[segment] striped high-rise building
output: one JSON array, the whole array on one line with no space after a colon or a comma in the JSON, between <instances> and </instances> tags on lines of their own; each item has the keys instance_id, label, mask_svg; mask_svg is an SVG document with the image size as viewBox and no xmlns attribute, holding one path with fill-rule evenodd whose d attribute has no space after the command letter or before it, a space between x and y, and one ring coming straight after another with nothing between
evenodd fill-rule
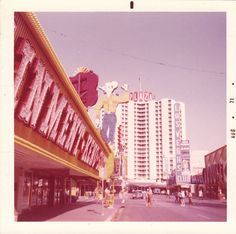
<instances>
[{"instance_id":1,"label":"striped high-rise building","mask_svg":"<svg viewBox=\"0 0 236 234\"><path fill-rule=\"evenodd\" d=\"M161 184L176 168L176 140L181 141L186 139L185 108L184 103L167 98L156 100L150 92L136 91L138 92L130 92L130 102L118 106L117 113L117 120L116 147L118 150L120 142L123 142L124 154L127 159L127 179L131 181L152 182L157 182ZM178 103L178 139L176 139L176 115L175 104ZM118 130L122 125L122 134Z\"/></svg>"}]
</instances>

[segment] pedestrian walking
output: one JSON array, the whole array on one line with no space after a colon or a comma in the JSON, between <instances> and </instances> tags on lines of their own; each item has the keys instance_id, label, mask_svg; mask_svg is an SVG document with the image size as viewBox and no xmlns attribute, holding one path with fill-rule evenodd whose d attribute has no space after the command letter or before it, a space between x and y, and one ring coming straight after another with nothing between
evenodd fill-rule
<instances>
[{"instance_id":1,"label":"pedestrian walking","mask_svg":"<svg viewBox=\"0 0 236 234\"><path fill-rule=\"evenodd\" d=\"M170 198L170 190L168 188L166 192L166 197L169 198Z\"/></svg>"},{"instance_id":2,"label":"pedestrian walking","mask_svg":"<svg viewBox=\"0 0 236 234\"><path fill-rule=\"evenodd\" d=\"M78 188L74 187L72 187L71 189L71 193L70 196L71 194L71 199L72 203L76 203L76 202L78 198Z\"/></svg>"},{"instance_id":3,"label":"pedestrian walking","mask_svg":"<svg viewBox=\"0 0 236 234\"><path fill-rule=\"evenodd\" d=\"M185 190L185 197L188 197L188 192L189 194L188 190Z\"/></svg>"},{"instance_id":4,"label":"pedestrian walking","mask_svg":"<svg viewBox=\"0 0 236 234\"><path fill-rule=\"evenodd\" d=\"M104 202L106 206L109 206L110 196L110 191L108 187L105 189L105 197Z\"/></svg>"},{"instance_id":5,"label":"pedestrian walking","mask_svg":"<svg viewBox=\"0 0 236 234\"><path fill-rule=\"evenodd\" d=\"M178 200L181 205L181 201L182 195L180 190L178 193Z\"/></svg>"},{"instance_id":6,"label":"pedestrian walking","mask_svg":"<svg viewBox=\"0 0 236 234\"><path fill-rule=\"evenodd\" d=\"M188 193L189 205L193 205L192 198L192 192L190 190Z\"/></svg>"},{"instance_id":7,"label":"pedestrian walking","mask_svg":"<svg viewBox=\"0 0 236 234\"><path fill-rule=\"evenodd\" d=\"M120 199L122 200L121 203L124 204L125 202L125 194L126 196L125 190L123 187L119 194Z\"/></svg>"},{"instance_id":8,"label":"pedestrian walking","mask_svg":"<svg viewBox=\"0 0 236 234\"><path fill-rule=\"evenodd\" d=\"M198 193L199 199L199 200L203 200L203 191L201 190L200 189Z\"/></svg>"},{"instance_id":9,"label":"pedestrian walking","mask_svg":"<svg viewBox=\"0 0 236 234\"><path fill-rule=\"evenodd\" d=\"M179 198L178 191L175 191L175 195L174 193L175 197L175 203L179 203Z\"/></svg>"},{"instance_id":10,"label":"pedestrian walking","mask_svg":"<svg viewBox=\"0 0 236 234\"><path fill-rule=\"evenodd\" d=\"M185 192L182 190L180 193L180 202L181 206L185 206Z\"/></svg>"},{"instance_id":11,"label":"pedestrian walking","mask_svg":"<svg viewBox=\"0 0 236 234\"><path fill-rule=\"evenodd\" d=\"M220 188L218 191L218 199L221 200L222 200L223 194L222 195L222 190Z\"/></svg>"},{"instance_id":12,"label":"pedestrian walking","mask_svg":"<svg viewBox=\"0 0 236 234\"><path fill-rule=\"evenodd\" d=\"M143 191L145 192L143 193L145 198L146 206L148 206L148 189L147 191Z\"/></svg>"},{"instance_id":13,"label":"pedestrian walking","mask_svg":"<svg viewBox=\"0 0 236 234\"><path fill-rule=\"evenodd\" d=\"M147 192L146 205L146 206L151 207L152 205L152 198L153 194L151 188L149 188Z\"/></svg>"},{"instance_id":14,"label":"pedestrian walking","mask_svg":"<svg viewBox=\"0 0 236 234\"><path fill-rule=\"evenodd\" d=\"M96 187L94 191L94 197L96 201L96 203L99 203L100 197L100 189L101 191L100 187Z\"/></svg>"}]
</instances>

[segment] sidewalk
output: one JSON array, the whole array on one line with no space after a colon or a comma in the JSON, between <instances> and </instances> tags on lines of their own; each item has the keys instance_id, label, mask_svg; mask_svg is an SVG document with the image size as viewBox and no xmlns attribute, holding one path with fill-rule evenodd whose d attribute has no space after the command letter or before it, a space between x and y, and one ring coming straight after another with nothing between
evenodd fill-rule
<instances>
[{"instance_id":1,"label":"sidewalk","mask_svg":"<svg viewBox=\"0 0 236 234\"><path fill-rule=\"evenodd\" d=\"M208 198L199 199L198 197L194 196L192 200L194 206L203 206L214 207L223 208L227 207L227 200L212 199ZM175 201L175 197L173 196L169 197L171 198L164 197L166 198L162 197L168 202L173 202ZM188 206L188 199L189 198L185 197L185 202Z\"/></svg>"},{"instance_id":2,"label":"sidewalk","mask_svg":"<svg viewBox=\"0 0 236 234\"><path fill-rule=\"evenodd\" d=\"M208 198L203 198L202 200L198 198L193 198L193 202L195 205L202 206L217 207L221 207L223 208L227 206L227 200L212 199Z\"/></svg>"},{"instance_id":3,"label":"sidewalk","mask_svg":"<svg viewBox=\"0 0 236 234\"><path fill-rule=\"evenodd\" d=\"M18 221L84 221L88 222L105 221L111 221L113 217L121 206L121 200L116 197L115 199L115 203L113 208L102 208L101 200L98 204L93 198L87 198L81 197L76 203L60 206L49 208L44 208L36 209L29 213L25 214L20 217Z\"/></svg>"}]
</instances>

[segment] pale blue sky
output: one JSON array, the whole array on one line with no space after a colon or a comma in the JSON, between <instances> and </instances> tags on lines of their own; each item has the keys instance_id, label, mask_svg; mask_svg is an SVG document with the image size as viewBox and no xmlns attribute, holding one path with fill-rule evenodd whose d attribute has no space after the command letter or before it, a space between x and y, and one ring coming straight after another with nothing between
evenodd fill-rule
<instances>
[{"instance_id":1,"label":"pale blue sky","mask_svg":"<svg viewBox=\"0 0 236 234\"><path fill-rule=\"evenodd\" d=\"M101 85L108 81L116 80L121 84L128 83L131 91L139 89L138 79L141 75L142 83L142 89L153 92L157 99L168 97L186 103L186 113L187 135L190 141L191 150L214 150L226 144L226 33L226 13L166 13L162 12L144 13L130 12L124 13L86 12L74 13L48 13L36 13L36 14L68 76L73 74L75 69L80 66L86 66L99 75Z\"/></svg>"}]
</instances>

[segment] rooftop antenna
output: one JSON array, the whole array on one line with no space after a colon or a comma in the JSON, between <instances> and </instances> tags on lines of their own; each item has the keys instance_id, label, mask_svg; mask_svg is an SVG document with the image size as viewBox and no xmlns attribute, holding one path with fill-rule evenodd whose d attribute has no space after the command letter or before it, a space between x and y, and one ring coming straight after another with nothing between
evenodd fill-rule
<instances>
[{"instance_id":1,"label":"rooftop antenna","mask_svg":"<svg viewBox=\"0 0 236 234\"><path fill-rule=\"evenodd\" d=\"M139 91L141 91L141 75L139 75Z\"/></svg>"}]
</instances>

